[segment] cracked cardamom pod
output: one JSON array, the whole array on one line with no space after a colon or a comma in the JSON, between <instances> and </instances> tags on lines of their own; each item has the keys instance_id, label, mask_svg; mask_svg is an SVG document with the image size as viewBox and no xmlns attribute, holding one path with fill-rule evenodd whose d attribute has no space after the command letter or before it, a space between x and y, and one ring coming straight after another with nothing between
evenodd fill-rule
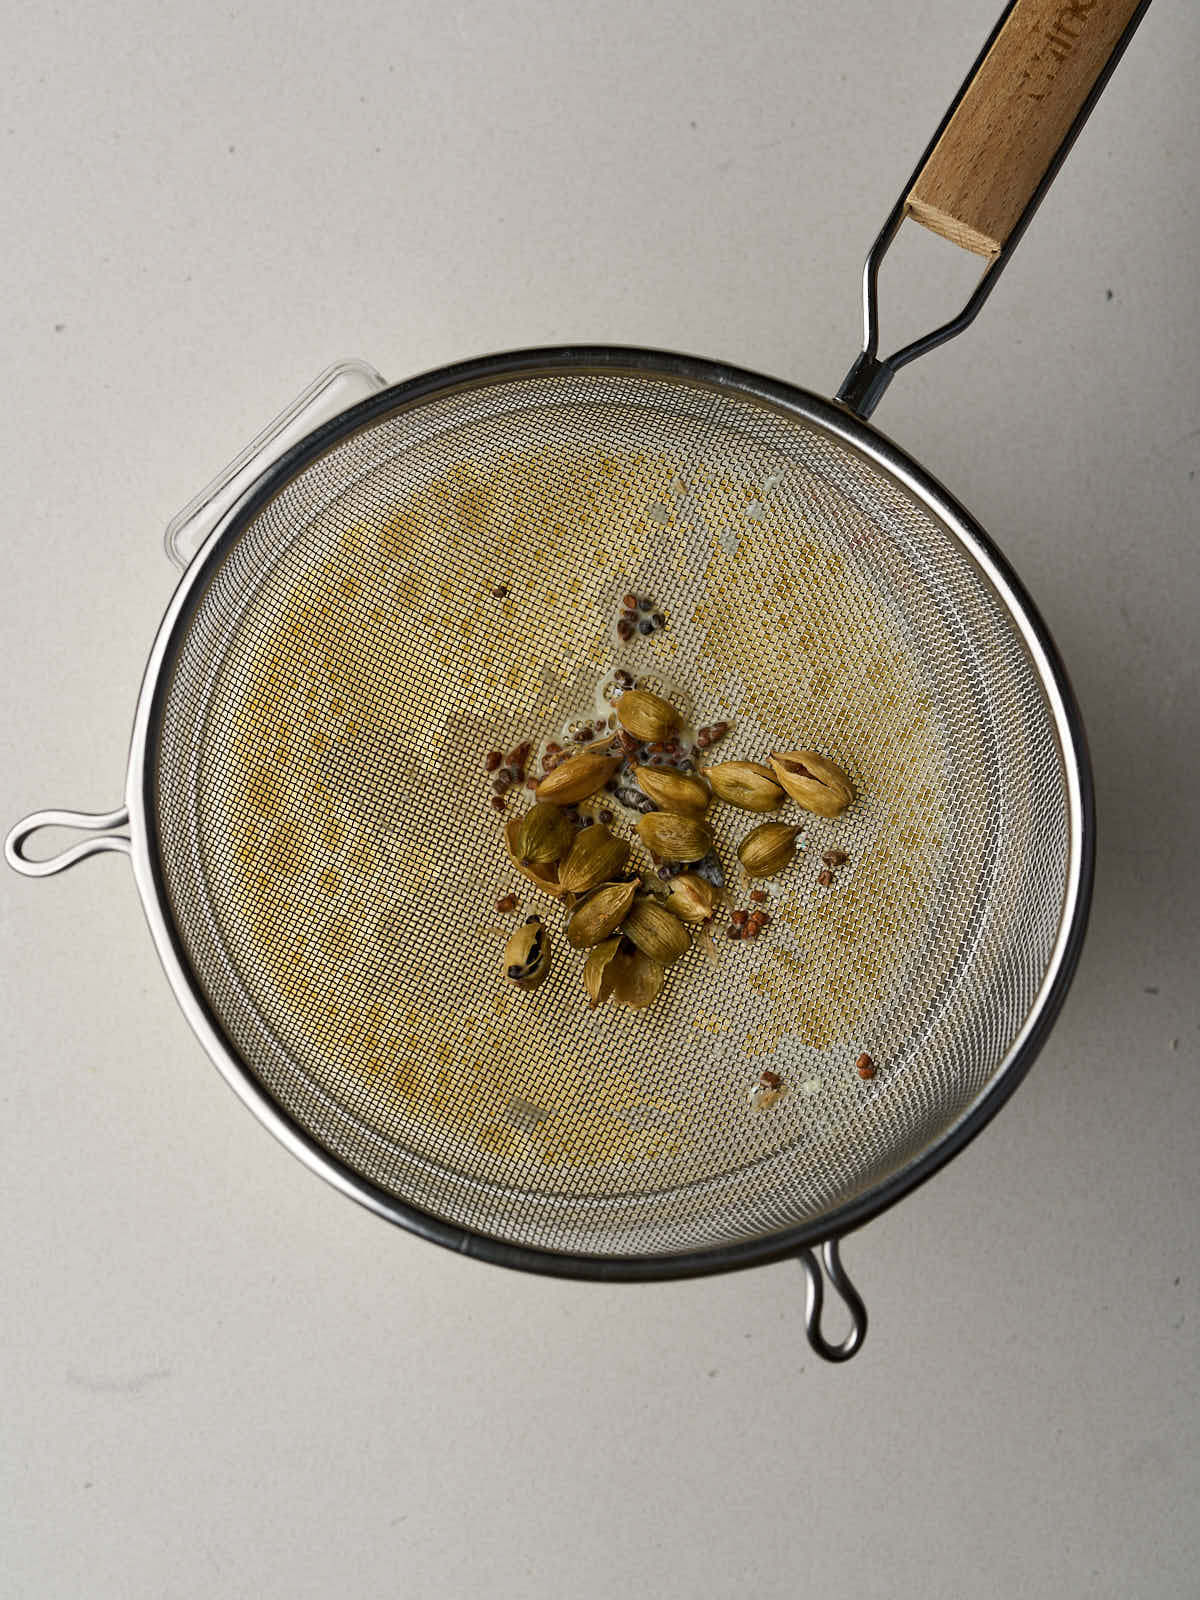
<instances>
[{"instance_id":1,"label":"cracked cardamom pod","mask_svg":"<svg viewBox=\"0 0 1200 1600\"><path fill-rule=\"evenodd\" d=\"M605 825L595 825L579 831L559 869L559 884L564 891L575 894L584 894L603 883L613 880L622 871L629 856L630 844L612 834Z\"/></svg>"},{"instance_id":2,"label":"cracked cardamom pod","mask_svg":"<svg viewBox=\"0 0 1200 1600\"><path fill-rule=\"evenodd\" d=\"M552 898L561 898L563 893L558 880L558 870L555 864L523 863L519 853L522 818L513 817L506 822L504 832L505 848L512 864L521 875Z\"/></svg>"},{"instance_id":3,"label":"cracked cardamom pod","mask_svg":"<svg viewBox=\"0 0 1200 1600\"><path fill-rule=\"evenodd\" d=\"M611 964L620 947L620 937L614 937L596 946L590 950L584 966L584 982L589 998L589 1009L594 1009L605 1001L613 991L615 978Z\"/></svg>"},{"instance_id":4,"label":"cracked cardamom pod","mask_svg":"<svg viewBox=\"0 0 1200 1600\"><path fill-rule=\"evenodd\" d=\"M717 893L713 886L695 873L683 873L668 881L666 906L669 912L687 923L700 924L709 920L715 912Z\"/></svg>"},{"instance_id":5,"label":"cracked cardamom pod","mask_svg":"<svg viewBox=\"0 0 1200 1600\"><path fill-rule=\"evenodd\" d=\"M646 1009L660 996L667 971L662 964L640 950L635 949L631 952L619 950L612 960L610 968L613 978L612 997L618 1004L636 1009Z\"/></svg>"},{"instance_id":6,"label":"cracked cardamom pod","mask_svg":"<svg viewBox=\"0 0 1200 1600\"><path fill-rule=\"evenodd\" d=\"M640 789L661 811L690 816L702 816L712 798L707 784L699 777L661 767L635 766L634 775Z\"/></svg>"},{"instance_id":7,"label":"cracked cardamom pod","mask_svg":"<svg viewBox=\"0 0 1200 1600\"><path fill-rule=\"evenodd\" d=\"M751 877L763 878L775 875L789 865L795 853L795 840L801 828L781 823L764 823L753 829L739 844L737 853L744 870Z\"/></svg>"},{"instance_id":8,"label":"cracked cardamom pod","mask_svg":"<svg viewBox=\"0 0 1200 1600\"><path fill-rule=\"evenodd\" d=\"M610 883L596 890L577 906L568 921L566 929L568 942L576 949L585 949L596 945L608 938L620 927L633 903L640 880L636 879L623 883Z\"/></svg>"},{"instance_id":9,"label":"cracked cardamom pod","mask_svg":"<svg viewBox=\"0 0 1200 1600\"><path fill-rule=\"evenodd\" d=\"M635 901L622 927L622 933L644 954L666 966L687 953L691 947L690 935L680 920L659 901L651 897L643 897Z\"/></svg>"},{"instance_id":10,"label":"cracked cardamom pod","mask_svg":"<svg viewBox=\"0 0 1200 1600\"><path fill-rule=\"evenodd\" d=\"M536 792L539 801L548 801L563 806L577 803L589 797L603 787L621 764L621 756L610 756L598 751L582 751L566 758L552 771L539 781Z\"/></svg>"},{"instance_id":11,"label":"cracked cardamom pod","mask_svg":"<svg viewBox=\"0 0 1200 1600\"><path fill-rule=\"evenodd\" d=\"M713 836L707 827L697 819L664 812L653 812L641 817L636 826L639 835L649 850L664 860L690 862L701 860L713 847Z\"/></svg>"},{"instance_id":12,"label":"cracked cardamom pod","mask_svg":"<svg viewBox=\"0 0 1200 1600\"><path fill-rule=\"evenodd\" d=\"M747 761L729 761L703 770L714 792L719 799L743 809L758 812L775 810L785 802L785 791L770 768L760 763Z\"/></svg>"},{"instance_id":13,"label":"cracked cardamom pod","mask_svg":"<svg viewBox=\"0 0 1200 1600\"><path fill-rule=\"evenodd\" d=\"M679 714L669 702L650 692L633 689L625 692L616 702L616 713L621 726L638 740L649 743L663 742L669 738L679 724Z\"/></svg>"},{"instance_id":14,"label":"cracked cardamom pod","mask_svg":"<svg viewBox=\"0 0 1200 1600\"><path fill-rule=\"evenodd\" d=\"M509 981L522 990L529 991L538 987L549 973L551 953L549 936L537 915L529 917L524 925L513 932L506 943L503 956L505 974Z\"/></svg>"},{"instance_id":15,"label":"cracked cardamom pod","mask_svg":"<svg viewBox=\"0 0 1200 1600\"><path fill-rule=\"evenodd\" d=\"M778 752L771 756L771 764L780 783L794 801L805 809L825 817L839 815L856 795L848 775L834 762L814 751L801 750L791 752Z\"/></svg>"},{"instance_id":16,"label":"cracked cardamom pod","mask_svg":"<svg viewBox=\"0 0 1200 1600\"><path fill-rule=\"evenodd\" d=\"M518 848L521 865L544 864L556 861L570 849L574 829L559 806L539 800L521 820Z\"/></svg>"}]
</instances>

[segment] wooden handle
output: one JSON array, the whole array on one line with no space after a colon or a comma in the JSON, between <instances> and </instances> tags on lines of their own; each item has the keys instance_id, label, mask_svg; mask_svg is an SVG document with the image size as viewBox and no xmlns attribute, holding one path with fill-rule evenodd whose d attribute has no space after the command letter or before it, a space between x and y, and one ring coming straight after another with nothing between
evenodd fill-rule
<instances>
[{"instance_id":1,"label":"wooden handle","mask_svg":"<svg viewBox=\"0 0 1200 1600\"><path fill-rule=\"evenodd\" d=\"M998 255L1059 150L1075 118L1137 9L1141 0L1018 0L906 197L905 214L963 248L990 258Z\"/></svg>"}]
</instances>

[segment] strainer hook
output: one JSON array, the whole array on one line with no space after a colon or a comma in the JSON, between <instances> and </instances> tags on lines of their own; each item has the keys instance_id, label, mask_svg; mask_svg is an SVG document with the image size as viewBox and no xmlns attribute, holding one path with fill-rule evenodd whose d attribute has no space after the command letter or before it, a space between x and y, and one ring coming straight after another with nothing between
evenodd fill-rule
<instances>
[{"instance_id":1,"label":"strainer hook","mask_svg":"<svg viewBox=\"0 0 1200 1600\"><path fill-rule=\"evenodd\" d=\"M129 812L125 806L111 813L95 814L56 809L37 811L24 818L11 829L4 842L5 858L14 870L27 877L43 877L56 874L97 853L111 851L129 854L131 850L130 835L122 830L129 826ZM25 845L34 833L46 827L72 828L91 835L47 858L38 859L25 854Z\"/></svg>"},{"instance_id":2,"label":"strainer hook","mask_svg":"<svg viewBox=\"0 0 1200 1600\"><path fill-rule=\"evenodd\" d=\"M824 1360L835 1363L848 1360L858 1352L866 1337L868 1318L864 1302L842 1266L838 1239L829 1239L820 1247L825 1273L812 1250L804 1248L797 1253L807 1277L805 1323L808 1340L814 1352ZM820 1326L824 1301L824 1278L826 1274L849 1312L853 1326L839 1344L832 1344L825 1338Z\"/></svg>"}]
</instances>

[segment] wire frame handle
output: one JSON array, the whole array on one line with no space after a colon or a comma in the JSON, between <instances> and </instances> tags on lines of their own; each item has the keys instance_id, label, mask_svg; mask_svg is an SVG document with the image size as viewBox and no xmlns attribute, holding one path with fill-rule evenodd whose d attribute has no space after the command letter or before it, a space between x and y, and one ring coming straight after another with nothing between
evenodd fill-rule
<instances>
[{"instance_id":1,"label":"wire frame handle","mask_svg":"<svg viewBox=\"0 0 1200 1600\"><path fill-rule=\"evenodd\" d=\"M860 418L869 418L899 368L962 333L978 315L1099 98L1151 0L1010 0L867 254L863 276L864 346L838 391L837 399ZM958 314L886 357L879 357L878 277L882 261L907 216L988 260L977 285Z\"/></svg>"}]
</instances>

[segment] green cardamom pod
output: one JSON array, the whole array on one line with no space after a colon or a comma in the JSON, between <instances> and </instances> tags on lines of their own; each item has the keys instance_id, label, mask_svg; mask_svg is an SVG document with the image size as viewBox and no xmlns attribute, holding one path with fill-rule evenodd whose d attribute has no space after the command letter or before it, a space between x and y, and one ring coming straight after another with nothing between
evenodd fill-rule
<instances>
[{"instance_id":1,"label":"green cardamom pod","mask_svg":"<svg viewBox=\"0 0 1200 1600\"><path fill-rule=\"evenodd\" d=\"M630 843L613 835L606 826L598 824L582 829L577 835L559 869L559 885L566 892L583 895L603 883L614 880L624 867L630 852Z\"/></svg>"},{"instance_id":2,"label":"green cardamom pod","mask_svg":"<svg viewBox=\"0 0 1200 1600\"><path fill-rule=\"evenodd\" d=\"M612 962L620 947L620 937L609 939L590 950L584 966L584 981L589 1000L589 1009L594 1009L605 1001L613 991L615 976L612 970Z\"/></svg>"},{"instance_id":3,"label":"green cardamom pod","mask_svg":"<svg viewBox=\"0 0 1200 1600\"><path fill-rule=\"evenodd\" d=\"M629 689L616 702L616 713L621 726L636 739L649 743L666 741L680 724L679 712L669 702L648 691Z\"/></svg>"},{"instance_id":4,"label":"green cardamom pod","mask_svg":"<svg viewBox=\"0 0 1200 1600\"><path fill-rule=\"evenodd\" d=\"M752 830L740 843L737 854L744 870L750 877L765 878L777 874L790 864L795 852L795 840L801 829L781 823L764 823Z\"/></svg>"},{"instance_id":5,"label":"green cardamom pod","mask_svg":"<svg viewBox=\"0 0 1200 1600\"><path fill-rule=\"evenodd\" d=\"M635 901L622 927L622 932L639 950L666 966L686 954L691 948L691 937L683 923L658 900L645 896Z\"/></svg>"},{"instance_id":6,"label":"green cardamom pod","mask_svg":"<svg viewBox=\"0 0 1200 1600\"><path fill-rule=\"evenodd\" d=\"M641 817L637 824L637 831L649 850L664 860L688 862L699 861L713 848L713 837L709 829L699 820L664 812L652 812Z\"/></svg>"},{"instance_id":7,"label":"green cardamom pod","mask_svg":"<svg viewBox=\"0 0 1200 1600\"><path fill-rule=\"evenodd\" d=\"M825 817L834 817L844 810L856 794L848 775L834 762L814 751L801 750L773 754L771 763L779 782L794 801L805 809Z\"/></svg>"},{"instance_id":8,"label":"green cardamom pod","mask_svg":"<svg viewBox=\"0 0 1200 1600\"><path fill-rule=\"evenodd\" d=\"M561 898L563 893L558 882L558 870L555 864L523 863L519 855L522 818L512 817L505 823L504 838L506 851L511 862L521 875L552 898Z\"/></svg>"},{"instance_id":9,"label":"green cardamom pod","mask_svg":"<svg viewBox=\"0 0 1200 1600\"><path fill-rule=\"evenodd\" d=\"M686 923L701 924L709 920L715 913L717 893L713 886L704 879L693 873L682 873L668 881L666 904L668 911Z\"/></svg>"},{"instance_id":10,"label":"green cardamom pod","mask_svg":"<svg viewBox=\"0 0 1200 1600\"><path fill-rule=\"evenodd\" d=\"M522 865L551 863L558 860L570 849L573 833L571 823L559 806L539 800L521 820L518 847L518 854Z\"/></svg>"},{"instance_id":11,"label":"green cardamom pod","mask_svg":"<svg viewBox=\"0 0 1200 1600\"><path fill-rule=\"evenodd\" d=\"M566 758L539 782L536 791L538 800L552 802L558 805L576 804L600 790L621 764L622 756L610 756L598 751L583 751Z\"/></svg>"},{"instance_id":12,"label":"green cardamom pod","mask_svg":"<svg viewBox=\"0 0 1200 1600\"><path fill-rule=\"evenodd\" d=\"M618 1004L635 1009L646 1009L660 996L665 980L666 970L663 964L636 948L632 952L618 951L611 961L610 968L613 976L612 997Z\"/></svg>"},{"instance_id":13,"label":"green cardamom pod","mask_svg":"<svg viewBox=\"0 0 1200 1600\"><path fill-rule=\"evenodd\" d=\"M568 942L576 949L590 948L608 938L620 927L633 903L640 880L636 879L626 883L610 883L596 890L577 906L568 921L566 930Z\"/></svg>"},{"instance_id":14,"label":"green cardamom pod","mask_svg":"<svg viewBox=\"0 0 1200 1600\"><path fill-rule=\"evenodd\" d=\"M690 816L702 816L709 805L711 795L707 784L699 777L662 767L635 766L634 775L640 789L661 811Z\"/></svg>"},{"instance_id":15,"label":"green cardamom pod","mask_svg":"<svg viewBox=\"0 0 1200 1600\"><path fill-rule=\"evenodd\" d=\"M770 769L760 763L747 761L729 761L703 770L717 798L740 808L758 812L775 810L785 802L785 791Z\"/></svg>"}]
</instances>

